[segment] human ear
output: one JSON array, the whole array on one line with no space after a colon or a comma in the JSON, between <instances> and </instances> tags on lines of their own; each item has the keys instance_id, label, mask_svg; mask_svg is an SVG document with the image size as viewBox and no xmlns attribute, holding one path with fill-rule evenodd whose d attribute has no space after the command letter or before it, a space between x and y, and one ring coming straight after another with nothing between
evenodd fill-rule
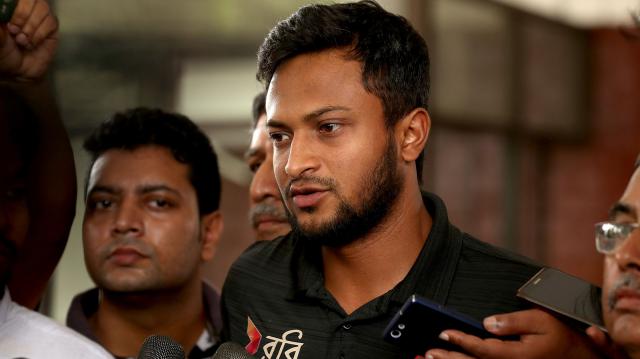
<instances>
[{"instance_id":1,"label":"human ear","mask_svg":"<svg viewBox=\"0 0 640 359\"><path fill-rule=\"evenodd\" d=\"M202 216L201 223L201 238L202 242L201 257L202 261L208 261L212 259L216 251L224 225L222 215L219 210Z\"/></svg>"},{"instance_id":2,"label":"human ear","mask_svg":"<svg viewBox=\"0 0 640 359\"><path fill-rule=\"evenodd\" d=\"M416 160L423 151L429 135L431 123L430 117L427 111L423 108L416 108L399 121L396 127L398 136L397 138L400 145L400 154L402 159L406 162L412 162Z\"/></svg>"}]
</instances>

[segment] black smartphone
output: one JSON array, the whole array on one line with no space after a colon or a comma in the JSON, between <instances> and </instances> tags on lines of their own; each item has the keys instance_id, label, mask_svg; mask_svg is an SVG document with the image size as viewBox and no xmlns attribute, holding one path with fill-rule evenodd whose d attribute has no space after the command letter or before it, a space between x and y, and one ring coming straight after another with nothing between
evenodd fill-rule
<instances>
[{"instance_id":1,"label":"black smartphone","mask_svg":"<svg viewBox=\"0 0 640 359\"><path fill-rule=\"evenodd\" d=\"M543 268L536 274L517 291L517 296L560 314L569 320L568 322L576 326L580 329L585 329L589 326L595 326L606 332L603 323L601 301L601 288L586 281L553 268Z\"/></svg>"},{"instance_id":2,"label":"black smartphone","mask_svg":"<svg viewBox=\"0 0 640 359\"><path fill-rule=\"evenodd\" d=\"M448 350L462 351L460 348L438 338L439 334L445 329L455 329L482 338L496 337L495 335L485 330L482 323L472 318L414 294L409 298L387 326L384 332L384 339L400 346L417 354L424 354L427 349L440 348Z\"/></svg>"}]
</instances>

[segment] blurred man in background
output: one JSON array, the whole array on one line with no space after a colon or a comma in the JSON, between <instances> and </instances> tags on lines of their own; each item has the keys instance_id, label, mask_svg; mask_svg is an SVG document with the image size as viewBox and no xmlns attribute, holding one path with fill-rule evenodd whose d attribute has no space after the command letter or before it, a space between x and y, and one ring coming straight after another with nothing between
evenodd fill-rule
<instances>
[{"instance_id":1,"label":"blurred man in background","mask_svg":"<svg viewBox=\"0 0 640 359\"><path fill-rule=\"evenodd\" d=\"M46 1L21 1L17 5L9 24L0 26L0 151L1 155L0 176L0 357L55 358L110 358L104 350L80 335L33 311L18 304L23 304L31 308L37 305L48 280L64 249L75 208L75 176L71 148L47 84L43 79L57 47L58 24ZM4 12L9 4L3 2L3 16L9 16Z\"/></svg>"},{"instance_id":2,"label":"blurred man in background","mask_svg":"<svg viewBox=\"0 0 640 359\"><path fill-rule=\"evenodd\" d=\"M596 224L596 247L599 252L605 255L604 267L602 303L604 321L610 338L615 346L631 358L640 358L640 234L637 230L640 226L640 156L636 162L635 169L626 188L619 201L610 210L609 221ZM590 328L597 342L605 347L609 344L604 335L594 328Z\"/></svg>"},{"instance_id":3,"label":"blurred man in background","mask_svg":"<svg viewBox=\"0 0 640 359\"><path fill-rule=\"evenodd\" d=\"M3 152L4 161L18 161L20 170L20 183L11 184L16 178L3 183L3 197L25 198L29 221L24 221L19 230L24 231L24 250L18 252L12 267L13 274L8 283L13 300L27 307L35 308L39 302L49 279L64 250L75 212L76 182L72 150L48 82L45 76L56 50L58 41L57 23L46 1L18 1L11 21L0 29L0 120L5 121L3 134L18 145L17 152L13 155ZM3 170L6 175L12 167L5 165Z\"/></svg>"},{"instance_id":4,"label":"blurred man in background","mask_svg":"<svg viewBox=\"0 0 640 359\"><path fill-rule=\"evenodd\" d=\"M253 175L250 187L250 221L254 229L257 240L271 240L289 233L291 229L276 181L273 169L273 146L266 131L266 118L265 103L266 93L262 92L254 97L252 114L253 118L250 146L245 154L245 160Z\"/></svg>"},{"instance_id":5,"label":"blurred man in background","mask_svg":"<svg viewBox=\"0 0 640 359\"><path fill-rule=\"evenodd\" d=\"M207 137L194 123L184 116L146 108L138 108L114 115L112 119L103 123L85 142L85 149L93 156L86 184L86 208L83 225L83 244L87 269L97 287L75 297L69 310L67 324L103 346L117 357L135 357L145 338L153 333L171 336L185 348L189 358L206 358L211 356L219 343L221 324L218 293L203 280L203 264L213 257L223 227L222 216L219 210L221 182L216 155Z\"/></svg>"}]
</instances>

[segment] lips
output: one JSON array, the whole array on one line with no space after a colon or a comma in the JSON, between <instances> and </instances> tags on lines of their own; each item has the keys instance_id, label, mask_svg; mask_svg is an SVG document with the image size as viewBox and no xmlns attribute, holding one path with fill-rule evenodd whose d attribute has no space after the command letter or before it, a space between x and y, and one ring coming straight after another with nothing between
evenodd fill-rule
<instances>
[{"instance_id":1,"label":"lips","mask_svg":"<svg viewBox=\"0 0 640 359\"><path fill-rule=\"evenodd\" d=\"M305 208L317 206L318 204L327 193L329 191L326 189L321 187L309 186L290 186L290 196L293 200L294 204L299 208Z\"/></svg>"},{"instance_id":2,"label":"lips","mask_svg":"<svg viewBox=\"0 0 640 359\"><path fill-rule=\"evenodd\" d=\"M108 256L108 260L119 266L130 266L142 259L147 258L137 250L133 248L127 247L121 247L116 249Z\"/></svg>"},{"instance_id":3,"label":"lips","mask_svg":"<svg viewBox=\"0 0 640 359\"><path fill-rule=\"evenodd\" d=\"M636 312L639 311L640 305L640 291L635 290L627 287L619 288L615 293L615 309L625 311L632 311Z\"/></svg>"},{"instance_id":4,"label":"lips","mask_svg":"<svg viewBox=\"0 0 640 359\"><path fill-rule=\"evenodd\" d=\"M256 226L257 227L264 224L270 224L268 225L275 224L288 223L287 219L281 217L269 215L259 215L254 218L255 227Z\"/></svg>"}]
</instances>

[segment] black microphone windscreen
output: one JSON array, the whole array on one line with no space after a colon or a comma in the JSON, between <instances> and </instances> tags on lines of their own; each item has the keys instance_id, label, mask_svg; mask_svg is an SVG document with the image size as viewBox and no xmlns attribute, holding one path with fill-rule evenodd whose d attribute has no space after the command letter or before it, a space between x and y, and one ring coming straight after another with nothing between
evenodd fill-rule
<instances>
[{"instance_id":1,"label":"black microphone windscreen","mask_svg":"<svg viewBox=\"0 0 640 359\"><path fill-rule=\"evenodd\" d=\"M138 355L137 359L185 359L185 354L182 346L169 336L159 335L151 335L145 339Z\"/></svg>"},{"instance_id":2,"label":"black microphone windscreen","mask_svg":"<svg viewBox=\"0 0 640 359\"><path fill-rule=\"evenodd\" d=\"M247 359L253 357L248 353L247 353L244 347L236 343L232 342L226 342L221 344L215 353L212 359Z\"/></svg>"}]
</instances>

